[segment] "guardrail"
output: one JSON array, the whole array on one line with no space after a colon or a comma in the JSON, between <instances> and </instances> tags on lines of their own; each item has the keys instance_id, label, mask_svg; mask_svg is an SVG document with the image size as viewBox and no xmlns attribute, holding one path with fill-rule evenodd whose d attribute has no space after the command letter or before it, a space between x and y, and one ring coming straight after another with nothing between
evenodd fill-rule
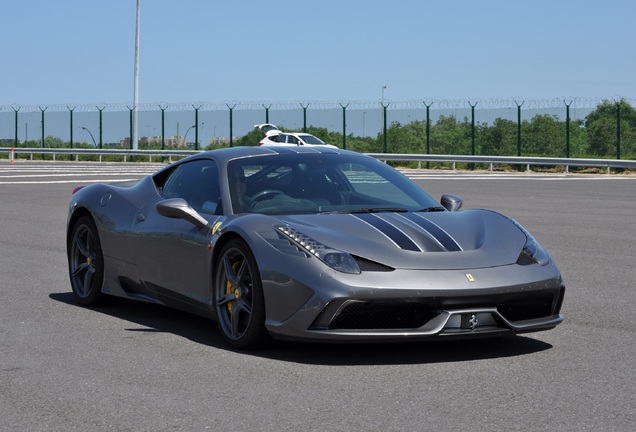
<instances>
[{"instance_id":1,"label":"guardrail","mask_svg":"<svg viewBox=\"0 0 636 432\"><path fill-rule=\"evenodd\" d=\"M9 159L13 160L15 154L24 154L29 155L29 159L33 160L33 155L38 154L42 155L45 154L52 155L53 160L56 161L56 155L74 155L76 161L79 161L79 155L84 155L99 156L98 160L102 162L103 156L122 156L125 163L128 157L134 156L147 157L150 163L154 157L168 158L171 163L173 157L183 157L198 153L201 151L189 150L141 150L119 149L93 149L77 148L73 149L63 148L10 148L0 147L0 154L5 153L9 153Z\"/></svg>"},{"instance_id":2,"label":"guardrail","mask_svg":"<svg viewBox=\"0 0 636 432\"><path fill-rule=\"evenodd\" d=\"M636 169L636 160L608 159L562 158L510 156L486 156L452 155L401 154L367 153L367 155L383 161L400 161L417 162L420 168L422 162L436 162L451 163L454 171L457 163L471 163L488 164L492 172L494 164L525 165L528 172L531 165L550 166L564 166L568 172L570 166L606 168L607 174L613 168ZM88 155L99 156L100 163L103 156L122 156L125 162L129 156L146 157L150 163L153 157L168 158L168 162L172 162L172 157L179 158L202 152L194 150L139 150L117 149L62 149L40 148L8 148L0 147L0 154L8 153L10 162L14 160L14 154L27 154L31 160L34 154L50 154L56 161L56 155L74 155L77 162L80 155Z\"/></svg>"},{"instance_id":3,"label":"guardrail","mask_svg":"<svg viewBox=\"0 0 636 432\"><path fill-rule=\"evenodd\" d=\"M403 161L418 162L421 168L421 162L451 162L454 171L457 163L472 163L489 164L492 172L494 164L525 165L528 172L531 165L556 166L564 166L567 172L570 166L606 168L608 174L612 168L636 169L636 160L608 159L566 158L533 157L513 156L482 156L460 155L433 155L368 153L368 155L383 161Z\"/></svg>"}]
</instances>

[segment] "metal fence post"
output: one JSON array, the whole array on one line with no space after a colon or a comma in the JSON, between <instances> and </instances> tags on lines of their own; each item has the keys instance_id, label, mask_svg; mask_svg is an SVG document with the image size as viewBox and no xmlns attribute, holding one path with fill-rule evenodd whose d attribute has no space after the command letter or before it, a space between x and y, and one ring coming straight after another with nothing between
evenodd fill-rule
<instances>
[{"instance_id":1,"label":"metal fence post","mask_svg":"<svg viewBox=\"0 0 636 432\"><path fill-rule=\"evenodd\" d=\"M426 108L426 154L430 154L430 107L432 106L433 102L429 103L431 104L426 104L426 102L423 102ZM428 160L426 166L428 170L430 167L430 163Z\"/></svg>"},{"instance_id":2,"label":"metal fence post","mask_svg":"<svg viewBox=\"0 0 636 432\"><path fill-rule=\"evenodd\" d=\"M568 105L568 103L564 101L564 102L566 106L566 158L570 158L570 105L572 104L572 100Z\"/></svg>"},{"instance_id":3,"label":"metal fence post","mask_svg":"<svg viewBox=\"0 0 636 432\"><path fill-rule=\"evenodd\" d=\"M95 107L98 109L99 113L99 149L103 149L103 118L102 113L105 108L105 107L100 108L99 106Z\"/></svg>"},{"instance_id":4,"label":"metal fence post","mask_svg":"<svg viewBox=\"0 0 636 432\"><path fill-rule=\"evenodd\" d=\"M469 104L471 108L471 155L475 157L475 108L478 103L477 101L474 105L469 102ZM475 168L474 162L473 164L472 162L469 166L471 170Z\"/></svg>"},{"instance_id":5,"label":"metal fence post","mask_svg":"<svg viewBox=\"0 0 636 432\"><path fill-rule=\"evenodd\" d=\"M391 103L387 103L385 106L383 101L381 104L383 108L383 153L388 153L387 134L387 109L390 104Z\"/></svg>"},{"instance_id":6,"label":"metal fence post","mask_svg":"<svg viewBox=\"0 0 636 432\"><path fill-rule=\"evenodd\" d=\"M307 121L306 123L307 117L307 109L309 105L310 104L305 105L305 106L301 104L301 106L303 110L303 132L306 133L307 131Z\"/></svg>"},{"instance_id":7,"label":"metal fence post","mask_svg":"<svg viewBox=\"0 0 636 432\"><path fill-rule=\"evenodd\" d=\"M617 140L616 138L617 146L617 159L621 159L621 132L620 128L621 118L621 112L620 101L616 103L617 107L617 125L616 132Z\"/></svg>"},{"instance_id":8,"label":"metal fence post","mask_svg":"<svg viewBox=\"0 0 636 432\"><path fill-rule=\"evenodd\" d=\"M349 104L343 105L340 103L341 108L342 106L343 116L343 149L346 149L346 108L347 108Z\"/></svg>"},{"instance_id":9,"label":"metal fence post","mask_svg":"<svg viewBox=\"0 0 636 432\"><path fill-rule=\"evenodd\" d=\"M474 104L474 105L469 102L469 104L471 108L471 155L475 156L475 108L478 103L478 102Z\"/></svg>"},{"instance_id":10,"label":"metal fence post","mask_svg":"<svg viewBox=\"0 0 636 432\"><path fill-rule=\"evenodd\" d=\"M162 150L165 150L165 110L166 110L168 106L164 107L163 108L160 104L159 107L161 111L161 146Z\"/></svg>"},{"instance_id":11,"label":"metal fence post","mask_svg":"<svg viewBox=\"0 0 636 432\"><path fill-rule=\"evenodd\" d=\"M73 113L76 107L71 108L67 106L68 111L69 109L70 115L70 147L72 150L73 146Z\"/></svg>"},{"instance_id":12,"label":"metal fence post","mask_svg":"<svg viewBox=\"0 0 636 432\"><path fill-rule=\"evenodd\" d=\"M523 104L526 101L522 101L521 104L520 104L515 101L515 102L517 106L517 156L521 156L521 108Z\"/></svg>"},{"instance_id":13,"label":"metal fence post","mask_svg":"<svg viewBox=\"0 0 636 432\"><path fill-rule=\"evenodd\" d=\"M233 145L233 110L236 105L236 104L230 107L230 106L226 104L226 105L229 109L230 113L229 120L230 120L229 127L230 132L229 141L229 146L232 147Z\"/></svg>"},{"instance_id":14,"label":"metal fence post","mask_svg":"<svg viewBox=\"0 0 636 432\"><path fill-rule=\"evenodd\" d=\"M41 148L44 148L45 140L45 129L44 112L49 108L47 107L43 108L39 107L41 111Z\"/></svg>"},{"instance_id":15,"label":"metal fence post","mask_svg":"<svg viewBox=\"0 0 636 432\"><path fill-rule=\"evenodd\" d=\"M199 127L198 118L198 112L201 107L202 106L195 107L193 104L193 108L195 109L195 150L198 150L198 131Z\"/></svg>"},{"instance_id":16,"label":"metal fence post","mask_svg":"<svg viewBox=\"0 0 636 432\"><path fill-rule=\"evenodd\" d=\"M14 147L17 147L18 145L18 112L20 109L21 108L15 109L15 107L13 108L15 115L15 130Z\"/></svg>"},{"instance_id":17,"label":"metal fence post","mask_svg":"<svg viewBox=\"0 0 636 432\"><path fill-rule=\"evenodd\" d=\"M128 148L132 149L133 147L133 128L134 122L133 111L134 107L132 108L131 108L127 106L127 108L129 109L129 113L130 133L130 147Z\"/></svg>"}]
</instances>

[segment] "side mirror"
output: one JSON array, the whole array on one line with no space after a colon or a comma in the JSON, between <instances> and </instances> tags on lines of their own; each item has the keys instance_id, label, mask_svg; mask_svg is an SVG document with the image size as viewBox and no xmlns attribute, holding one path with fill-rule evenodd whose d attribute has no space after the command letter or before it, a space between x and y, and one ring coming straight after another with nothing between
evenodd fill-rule
<instances>
[{"instance_id":1,"label":"side mirror","mask_svg":"<svg viewBox=\"0 0 636 432\"><path fill-rule=\"evenodd\" d=\"M208 227L210 225L208 221L192 208L188 204L184 199L178 198L171 198L158 202L156 206L157 211L160 215L171 218L182 219L188 221L197 227L201 229Z\"/></svg>"},{"instance_id":2,"label":"side mirror","mask_svg":"<svg viewBox=\"0 0 636 432\"><path fill-rule=\"evenodd\" d=\"M463 201L460 197L453 195L448 194L444 194L441 198L441 203L443 207L452 212L459 211L463 205Z\"/></svg>"}]
</instances>

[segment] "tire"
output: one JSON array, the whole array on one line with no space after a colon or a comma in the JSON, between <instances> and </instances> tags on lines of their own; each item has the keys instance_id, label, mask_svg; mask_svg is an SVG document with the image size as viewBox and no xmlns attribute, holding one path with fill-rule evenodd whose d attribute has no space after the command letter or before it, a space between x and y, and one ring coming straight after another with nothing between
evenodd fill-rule
<instances>
[{"instance_id":1,"label":"tire","mask_svg":"<svg viewBox=\"0 0 636 432\"><path fill-rule=\"evenodd\" d=\"M232 239L222 249L215 267L214 288L214 305L219 329L222 336L231 347L238 349L250 349L262 347L269 343L270 338L264 324L265 320L265 311L263 291L259 272L256 261L248 245L242 239Z\"/></svg>"},{"instance_id":2,"label":"tire","mask_svg":"<svg viewBox=\"0 0 636 432\"><path fill-rule=\"evenodd\" d=\"M70 282L76 302L84 306L95 306L103 304L106 296L101 292L104 274L104 261L98 232L92 218L83 215L74 225L68 246L68 258Z\"/></svg>"}]
</instances>

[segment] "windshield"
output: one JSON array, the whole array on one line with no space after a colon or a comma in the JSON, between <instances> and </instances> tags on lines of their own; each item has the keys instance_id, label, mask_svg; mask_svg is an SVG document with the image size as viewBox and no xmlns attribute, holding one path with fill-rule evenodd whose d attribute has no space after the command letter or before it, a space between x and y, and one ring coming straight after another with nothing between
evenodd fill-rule
<instances>
[{"instance_id":1,"label":"windshield","mask_svg":"<svg viewBox=\"0 0 636 432\"><path fill-rule=\"evenodd\" d=\"M424 209L439 208L439 204L416 184L400 173L384 163L363 155L321 154L298 154L277 155L236 159L228 163L228 179L234 213L251 212L269 214L287 214L386 211L416 211Z\"/></svg>"}]
</instances>

